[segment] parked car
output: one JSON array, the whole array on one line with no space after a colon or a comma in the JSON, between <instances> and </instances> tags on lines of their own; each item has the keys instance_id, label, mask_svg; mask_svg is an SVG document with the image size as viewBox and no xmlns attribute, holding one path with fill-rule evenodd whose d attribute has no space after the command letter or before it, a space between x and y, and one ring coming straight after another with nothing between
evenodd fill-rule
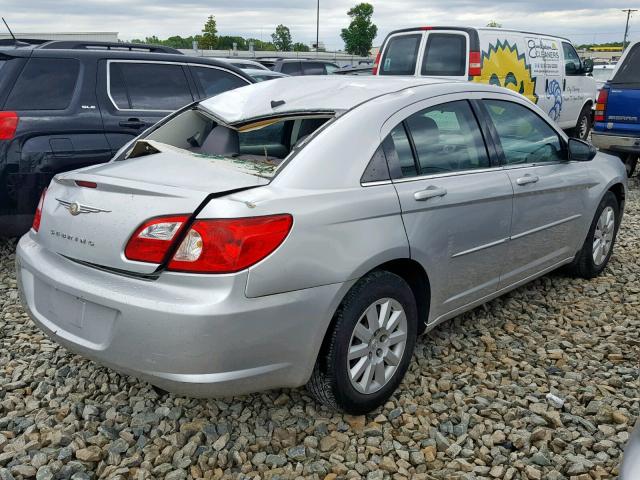
<instances>
[{"instance_id":1,"label":"parked car","mask_svg":"<svg viewBox=\"0 0 640 480\"><path fill-rule=\"evenodd\" d=\"M615 64L603 64L601 65L594 65L592 75L596 83L596 88L598 93L607 81L611 79L612 76L615 69Z\"/></svg>"},{"instance_id":2,"label":"parked car","mask_svg":"<svg viewBox=\"0 0 640 480\"><path fill-rule=\"evenodd\" d=\"M266 66L256 61L248 59L242 58L217 58L217 60L223 61L243 70L269 70Z\"/></svg>"},{"instance_id":3,"label":"parked car","mask_svg":"<svg viewBox=\"0 0 640 480\"><path fill-rule=\"evenodd\" d=\"M365 66L359 65L357 66L346 66L340 69L335 71L334 74L339 75L347 75L364 76L368 76L372 75L372 71L371 66Z\"/></svg>"},{"instance_id":4,"label":"parked car","mask_svg":"<svg viewBox=\"0 0 640 480\"><path fill-rule=\"evenodd\" d=\"M280 78L288 77L289 75L284 74L270 70L265 68L266 69L244 69L245 73L252 77L252 78L258 82Z\"/></svg>"},{"instance_id":5,"label":"parked car","mask_svg":"<svg viewBox=\"0 0 640 480\"><path fill-rule=\"evenodd\" d=\"M593 70L593 62L589 60L582 61L568 39L541 34L494 28L474 28L434 26L399 30L390 33L383 43L374 66L374 74L426 76L464 80L506 87L523 95L537 105L573 137L587 140L591 127L592 107L595 103L596 81L588 75Z\"/></svg>"},{"instance_id":6,"label":"parked car","mask_svg":"<svg viewBox=\"0 0 640 480\"><path fill-rule=\"evenodd\" d=\"M284 78L234 90L187 107L170 116L121 149L112 162L56 175L39 203L32 230L20 239L17 250L17 276L21 297L33 321L54 340L80 354L174 392L195 396L234 395L264 389L305 385L320 402L353 413L364 413L382 405L399 385L411 358L417 334L565 264L576 275L590 279L603 271L609 260L624 207L626 175L620 162L580 140L567 138L541 110L513 91L485 85L420 78L333 77Z\"/></svg>"},{"instance_id":7,"label":"parked car","mask_svg":"<svg viewBox=\"0 0 640 480\"><path fill-rule=\"evenodd\" d=\"M624 165L629 176L633 175L636 169L640 155L640 41L626 49L616 67L612 79L607 82L600 91L596 107L594 130L592 134L592 143L602 150L618 155Z\"/></svg>"},{"instance_id":8,"label":"parked car","mask_svg":"<svg viewBox=\"0 0 640 480\"><path fill-rule=\"evenodd\" d=\"M334 63L323 60L315 59L275 58L277 59L269 59L259 60L266 66L274 71L292 76L313 75L331 75L341 68Z\"/></svg>"},{"instance_id":9,"label":"parked car","mask_svg":"<svg viewBox=\"0 0 640 480\"><path fill-rule=\"evenodd\" d=\"M256 81L240 69L213 59L185 56L165 47L125 44L66 42L59 41L11 48L2 48L0 54L0 236L19 235L28 230L41 192L55 174L80 167L109 161L120 147L165 116L181 106Z\"/></svg>"}]
</instances>

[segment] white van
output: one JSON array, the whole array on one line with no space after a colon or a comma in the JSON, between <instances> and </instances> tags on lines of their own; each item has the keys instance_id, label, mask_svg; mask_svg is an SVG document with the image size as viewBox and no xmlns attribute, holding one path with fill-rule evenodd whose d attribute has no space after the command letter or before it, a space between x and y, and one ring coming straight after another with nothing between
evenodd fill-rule
<instances>
[{"instance_id":1,"label":"white van","mask_svg":"<svg viewBox=\"0 0 640 480\"><path fill-rule=\"evenodd\" d=\"M509 88L524 95L546 112L562 128L568 130L570 135L583 139L587 139L591 126L591 109L595 102L594 95L596 91L595 79L588 75L594 68L591 60L581 61L574 47L568 39L540 34L495 28L435 27L412 28L394 31L387 36L378 54L373 71L373 75L405 75L438 77L493 84Z\"/></svg>"}]
</instances>

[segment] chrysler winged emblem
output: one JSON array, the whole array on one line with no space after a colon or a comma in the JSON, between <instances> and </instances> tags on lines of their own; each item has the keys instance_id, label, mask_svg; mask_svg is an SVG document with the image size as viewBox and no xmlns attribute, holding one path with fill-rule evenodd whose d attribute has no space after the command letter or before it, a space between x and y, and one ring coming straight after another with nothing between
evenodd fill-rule
<instances>
[{"instance_id":1,"label":"chrysler winged emblem","mask_svg":"<svg viewBox=\"0 0 640 480\"><path fill-rule=\"evenodd\" d=\"M104 213L108 213L111 211L102 209L81 204L77 202L70 202L57 198L55 199L65 208L69 211L71 215L76 216L83 213L98 213L102 212Z\"/></svg>"}]
</instances>

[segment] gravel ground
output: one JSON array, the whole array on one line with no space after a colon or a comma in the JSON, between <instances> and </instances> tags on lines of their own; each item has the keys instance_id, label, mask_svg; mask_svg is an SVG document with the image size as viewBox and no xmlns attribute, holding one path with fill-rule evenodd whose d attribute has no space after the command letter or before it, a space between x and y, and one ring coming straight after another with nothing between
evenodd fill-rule
<instances>
[{"instance_id":1,"label":"gravel ground","mask_svg":"<svg viewBox=\"0 0 640 480\"><path fill-rule=\"evenodd\" d=\"M29 320L19 305L13 268L15 241L0 242L0 479L165 478L171 480L190 478L364 478L369 479L402 478L592 479L616 477L622 451L639 411L638 362L640 319L640 184L634 179L625 218L611 265L604 275L592 281L570 279L559 273L551 274L435 329L419 340L414 359L403 385L382 410L363 417L342 416L318 406L302 389L277 391L223 400L194 400L157 392L147 384L116 373L70 353L48 340ZM563 407L553 406L544 398L550 391L565 401Z\"/></svg>"}]
</instances>

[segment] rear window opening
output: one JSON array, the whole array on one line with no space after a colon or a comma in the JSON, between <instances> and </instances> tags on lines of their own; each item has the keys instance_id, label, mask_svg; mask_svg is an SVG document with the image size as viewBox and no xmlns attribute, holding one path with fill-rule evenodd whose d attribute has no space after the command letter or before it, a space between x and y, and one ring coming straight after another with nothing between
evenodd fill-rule
<instances>
[{"instance_id":1,"label":"rear window opening","mask_svg":"<svg viewBox=\"0 0 640 480\"><path fill-rule=\"evenodd\" d=\"M261 177L272 178L277 168L292 151L302 147L307 138L334 116L329 114L284 117L265 119L236 127L219 124L207 113L198 109L191 109L180 114L150 133L147 137L137 142L125 155L125 159L151 155L165 151L173 151L183 155L196 156L216 162L223 166Z\"/></svg>"},{"instance_id":2,"label":"rear window opening","mask_svg":"<svg viewBox=\"0 0 640 480\"><path fill-rule=\"evenodd\" d=\"M385 50L381 63L379 75L414 75L416 66L418 52L422 38L422 34L413 34L409 35L403 35L391 37Z\"/></svg>"},{"instance_id":3,"label":"rear window opening","mask_svg":"<svg viewBox=\"0 0 640 480\"><path fill-rule=\"evenodd\" d=\"M631 48L623 62L619 67L615 75L611 81L612 84L617 85L622 85L627 84L636 86L640 85L640 44L636 44Z\"/></svg>"}]
</instances>

